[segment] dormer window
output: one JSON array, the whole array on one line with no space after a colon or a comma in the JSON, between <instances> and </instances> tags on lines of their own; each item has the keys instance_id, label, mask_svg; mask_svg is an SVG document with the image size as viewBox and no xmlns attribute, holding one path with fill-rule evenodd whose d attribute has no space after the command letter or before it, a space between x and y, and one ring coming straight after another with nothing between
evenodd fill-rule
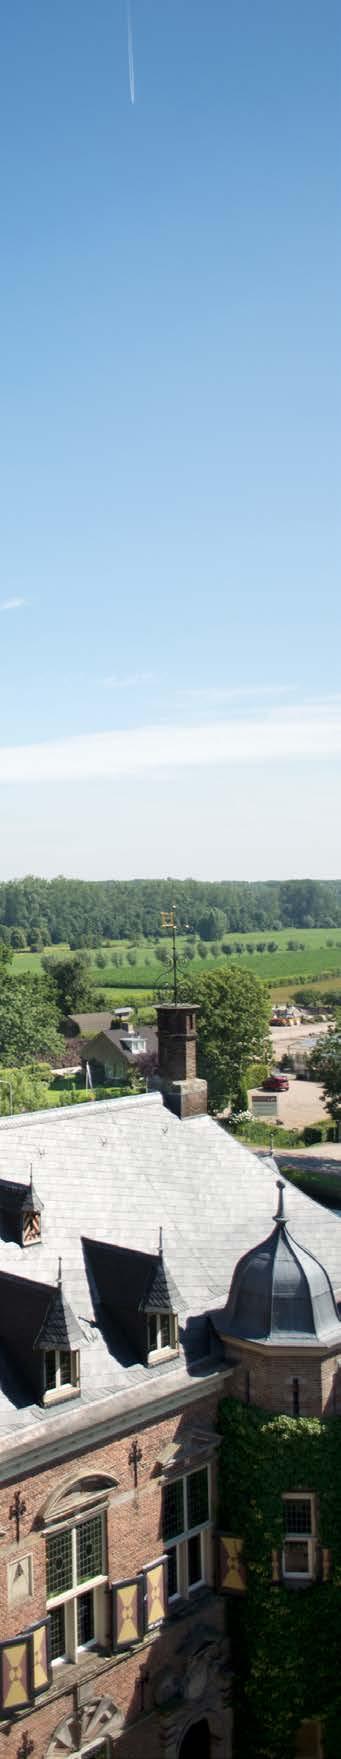
<instances>
[{"instance_id":1,"label":"dormer window","mask_svg":"<svg viewBox=\"0 0 341 1759\"><path fill-rule=\"evenodd\" d=\"M80 1374L79 1351L73 1351L55 1348L46 1350L44 1354L44 1403L56 1402L62 1399L75 1395L80 1389Z\"/></svg>"},{"instance_id":2,"label":"dormer window","mask_svg":"<svg viewBox=\"0 0 341 1759\"><path fill-rule=\"evenodd\" d=\"M3 1238L11 1240L24 1248L41 1242L42 1234L42 1214L43 1206L33 1184L32 1167L30 1181L27 1185L6 1179L0 1179L0 1230Z\"/></svg>"},{"instance_id":3,"label":"dormer window","mask_svg":"<svg viewBox=\"0 0 341 1759\"><path fill-rule=\"evenodd\" d=\"M24 1248L25 1247L39 1243L41 1239L41 1213L37 1211L29 1210L23 1214L22 1243Z\"/></svg>"},{"instance_id":4,"label":"dormer window","mask_svg":"<svg viewBox=\"0 0 341 1759\"><path fill-rule=\"evenodd\" d=\"M123 1049L127 1050L132 1054L137 1056L146 1053L146 1039L140 1035L134 1035L130 1033L127 1036L121 1039L121 1044Z\"/></svg>"},{"instance_id":5,"label":"dormer window","mask_svg":"<svg viewBox=\"0 0 341 1759\"><path fill-rule=\"evenodd\" d=\"M22 1246L25 1247L37 1244L41 1241L42 1229L42 1206L33 1183L33 1169L31 1164L30 1177L30 1183L22 1204Z\"/></svg>"},{"instance_id":6,"label":"dormer window","mask_svg":"<svg viewBox=\"0 0 341 1759\"><path fill-rule=\"evenodd\" d=\"M178 1328L177 1315L169 1311L155 1313L148 1313L147 1318L148 1360L161 1355L178 1352Z\"/></svg>"}]
</instances>

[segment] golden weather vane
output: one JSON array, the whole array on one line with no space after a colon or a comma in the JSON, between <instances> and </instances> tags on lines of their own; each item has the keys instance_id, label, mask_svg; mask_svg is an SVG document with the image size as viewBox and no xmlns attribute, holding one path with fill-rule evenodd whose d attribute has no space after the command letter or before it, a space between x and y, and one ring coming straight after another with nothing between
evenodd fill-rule
<instances>
[{"instance_id":1,"label":"golden weather vane","mask_svg":"<svg viewBox=\"0 0 341 1759\"><path fill-rule=\"evenodd\" d=\"M174 904L169 912L161 911L161 927L171 933L172 937L173 978L173 993L174 1005L177 1006L177 960L176 937L176 924L175 906Z\"/></svg>"}]
</instances>

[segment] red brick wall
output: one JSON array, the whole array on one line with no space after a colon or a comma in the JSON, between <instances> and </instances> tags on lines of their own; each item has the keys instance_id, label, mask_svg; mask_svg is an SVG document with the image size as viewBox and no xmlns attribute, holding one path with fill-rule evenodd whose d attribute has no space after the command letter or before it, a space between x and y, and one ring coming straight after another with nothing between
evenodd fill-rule
<instances>
[{"instance_id":1,"label":"red brick wall","mask_svg":"<svg viewBox=\"0 0 341 1759\"><path fill-rule=\"evenodd\" d=\"M299 1410L301 1416L320 1416L322 1411L321 1370L321 1359L303 1352L287 1356L269 1348L263 1353L237 1345L234 1340L234 1348L240 1350L241 1359L228 1383L228 1395L237 1398L246 1404L248 1397L247 1375L249 1378L249 1401L264 1410L293 1415L293 1378L297 1378L299 1385Z\"/></svg>"},{"instance_id":2,"label":"red brick wall","mask_svg":"<svg viewBox=\"0 0 341 1759\"><path fill-rule=\"evenodd\" d=\"M0 1541L0 1638L15 1635L46 1612L45 1561L45 1541L42 1525L47 1500L61 1489L64 1480L75 1481L86 1472L111 1474L117 1481L117 1489L110 1493L107 1521L109 1583L133 1573L162 1552L161 1504L162 1489L157 1471L159 1452L186 1428L199 1423L206 1427L215 1421L217 1409L217 1397L199 1400L185 1411L181 1409L158 1424L150 1424L137 1433L142 1455L138 1475L138 1487L135 1491L129 1456L132 1434L52 1467L0 1488L0 1528L5 1536ZM117 1706L141 1728L140 1695L136 1685L141 1664L151 1672L166 1662L188 1627L186 1619L168 1626L164 1634L159 1633L136 1654L116 1658L108 1670L91 1679L88 1697L109 1695ZM48 1742L59 1722L73 1711L73 1693L65 1690L65 1670L59 1689L57 1669L54 1675L54 1698L24 1718L24 1725L34 1743L34 1759L44 1759ZM7 1566L10 1559L17 1559L29 1552L33 1556L34 1596L18 1605L9 1607L7 1589ZM0 1759L6 1731L5 1759L17 1759L20 1731L19 1723L9 1732L5 1723L0 1729ZM16 1544L13 1521L9 1513L16 1487L26 1506L20 1525L20 1543ZM122 1739L122 1759L135 1753L135 1734L132 1729L128 1744ZM221 1603L212 1602L211 1616L221 1624ZM148 1719L148 1755L153 1759L154 1736ZM149 1718L152 1708L151 1685L144 1709ZM110 1631L110 1598L108 1594L108 1638ZM136 1755L142 1736L136 1732ZM145 1759L146 1744L140 1749ZM191 1608L189 1615L192 1624L194 1615ZM117 1748L121 1754L121 1738Z\"/></svg>"},{"instance_id":3,"label":"red brick wall","mask_svg":"<svg viewBox=\"0 0 341 1759\"><path fill-rule=\"evenodd\" d=\"M322 1365L322 1408L324 1415L341 1415L341 1368L339 1364L340 1359L333 1357L324 1361Z\"/></svg>"},{"instance_id":4,"label":"red brick wall","mask_svg":"<svg viewBox=\"0 0 341 1759\"><path fill-rule=\"evenodd\" d=\"M167 1626L164 1632L155 1634L152 1642L145 1643L136 1654L115 1658L107 1670L81 1687L82 1703L108 1696L126 1721L126 1730L114 1742L115 1759L142 1759L160 1759L160 1733L159 1714L154 1705L153 1687L156 1674L172 1663L176 1665L194 1623L210 1625L223 1636L225 1608L219 1599L211 1603L205 1602L205 1609L190 1610L188 1616ZM0 1759L17 1759L19 1745L24 1729L34 1744L32 1759L45 1759L49 1743L60 1723L72 1715L75 1707L75 1695L72 1691L63 1692L42 1704L13 1727L3 1724L0 1728ZM140 1668L146 1677L144 1692L144 1710L141 1714Z\"/></svg>"}]
</instances>

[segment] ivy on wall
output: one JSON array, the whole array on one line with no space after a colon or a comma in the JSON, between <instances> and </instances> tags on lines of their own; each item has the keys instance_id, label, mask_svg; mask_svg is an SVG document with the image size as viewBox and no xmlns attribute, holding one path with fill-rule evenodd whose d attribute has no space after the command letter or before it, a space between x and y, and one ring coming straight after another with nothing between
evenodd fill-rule
<instances>
[{"instance_id":1,"label":"ivy on wall","mask_svg":"<svg viewBox=\"0 0 341 1759\"><path fill-rule=\"evenodd\" d=\"M235 1675L236 1752L247 1759L287 1759L295 1753L295 1734L304 1718L322 1718L324 1759L339 1759L341 1720L341 1419L298 1419L269 1415L231 1400L222 1403L220 1414L222 1441L220 1453L219 1521L226 1532L243 1536L248 1585L244 1598L228 1600L228 1615ZM319 1543L332 1551L332 1580L314 1583L302 1589L272 1584L272 1549L281 1550L283 1539L282 1497L286 1492L305 1491L316 1496Z\"/></svg>"}]
</instances>

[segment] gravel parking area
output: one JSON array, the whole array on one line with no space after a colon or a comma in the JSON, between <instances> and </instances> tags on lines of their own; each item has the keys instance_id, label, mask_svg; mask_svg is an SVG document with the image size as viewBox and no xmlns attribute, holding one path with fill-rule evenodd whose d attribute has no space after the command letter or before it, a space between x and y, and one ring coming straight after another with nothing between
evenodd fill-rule
<instances>
[{"instance_id":1,"label":"gravel parking area","mask_svg":"<svg viewBox=\"0 0 341 1759\"><path fill-rule=\"evenodd\" d=\"M299 1047L300 1041L312 1037L312 1042L318 1037L325 1035L333 1024L332 1020L327 1021L305 1022L295 1026L275 1027L270 1028L270 1034L275 1062L278 1063L286 1053L294 1052Z\"/></svg>"},{"instance_id":2,"label":"gravel parking area","mask_svg":"<svg viewBox=\"0 0 341 1759\"><path fill-rule=\"evenodd\" d=\"M277 1094L278 1108L278 1121L288 1129L293 1128L301 1128L305 1125L318 1123L327 1114L323 1098L323 1088L317 1083L299 1080L294 1077L289 1077L289 1090Z\"/></svg>"}]
</instances>

